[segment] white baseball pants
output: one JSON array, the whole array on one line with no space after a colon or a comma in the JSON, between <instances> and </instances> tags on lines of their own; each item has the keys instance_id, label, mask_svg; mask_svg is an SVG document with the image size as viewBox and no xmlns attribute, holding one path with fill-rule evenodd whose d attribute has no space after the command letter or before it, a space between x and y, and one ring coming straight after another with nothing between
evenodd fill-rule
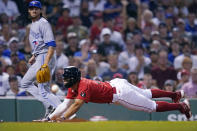
<instances>
[{"instance_id":1,"label":"white baseball pants","mask_svg":"<svg viewBox=\"0 0 197 131\"><path fill-rule=\"evenodd\" d=\"M116 88L116 94L113 95L113 99L112 103L117 104L119 104L129 109L133 110L149 112L153 112L156 111L156 102L152 100L151 101L152 95L151 90L147 89L142 89L135 86L129 83L127 80L123 79L116 78L116 79L111 80L110 83L111 86Z\"/></svg>"}]
</instances>

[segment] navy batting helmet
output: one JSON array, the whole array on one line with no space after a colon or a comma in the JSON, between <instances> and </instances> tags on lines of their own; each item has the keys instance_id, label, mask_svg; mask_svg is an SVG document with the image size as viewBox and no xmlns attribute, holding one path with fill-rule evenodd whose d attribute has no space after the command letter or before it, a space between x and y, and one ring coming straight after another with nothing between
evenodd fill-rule
<instances>
[{"instance_id":1,"label":"navy batting helmet","mask_svg":"<svg viewBox=\"0 0 197 131\"><path fill-rule=\"evenodd\" d=\"M41 3L39 2L41 1L34 0L30 2L29 3L29 7L36 7L41 9L42 7Z\"/></svg>"},{"instance_id":2,"label":"navy batting helmet","mask_svg":"<svg viewBox=\"0 0 197 131\"><path fill-rule=\"evenodd\" d=\"M81 77L81 72L80 71L77 67L73 66L69 66L65 68L64 67L64 72L62 76L64 77L62 78L68 82L64 85L66 87L64 88L69 88L75 84L80 81Z\"/></svg>"}]
</instances>

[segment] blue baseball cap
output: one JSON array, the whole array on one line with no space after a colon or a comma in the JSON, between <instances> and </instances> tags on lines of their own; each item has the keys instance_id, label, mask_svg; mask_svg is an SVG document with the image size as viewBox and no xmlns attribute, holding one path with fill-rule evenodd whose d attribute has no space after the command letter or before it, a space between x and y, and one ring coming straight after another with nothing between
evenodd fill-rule
<instances>
[{"instance_id":1,"label":"blue baseball cap","mask_svg":"<svg viewBox=\"0 0 197 131\"><path fill-rule=\"evenodd\" d=\"M33 2L32 0L29 4L29 7L36 7L41 9L42 7L41 3L40 2L40 1L33 0Z\"/></svg>"}]
</instances>

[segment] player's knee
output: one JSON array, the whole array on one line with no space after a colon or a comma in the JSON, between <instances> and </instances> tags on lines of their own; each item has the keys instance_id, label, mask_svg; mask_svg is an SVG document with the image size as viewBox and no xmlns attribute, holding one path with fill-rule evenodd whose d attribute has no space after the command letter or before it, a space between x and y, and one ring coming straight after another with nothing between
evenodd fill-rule
<instances>
[{"instance_id":1,"label":"player's knee","mask_svg":"<svg viewBox=\"0 0 197 131\"><path fill-rule=\"evenodd\" d=\"M151 113L151 112L155 112L156 110L156 102L153 101L152 105L149 110L148 112Z\"/></svg>"}]
</instances>

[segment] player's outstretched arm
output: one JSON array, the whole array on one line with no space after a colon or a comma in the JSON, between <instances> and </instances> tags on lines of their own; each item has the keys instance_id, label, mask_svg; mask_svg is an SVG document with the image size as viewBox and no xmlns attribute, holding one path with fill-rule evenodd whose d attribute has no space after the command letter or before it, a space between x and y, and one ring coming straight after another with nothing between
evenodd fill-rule
<instances>
[{"instance_id":1,"label":"player's outstretched arm","mask_svg":"<svg viewBox=\"0 0 197 131\"><path fill-rule=\"evenodd\" d=\"M64 115L64 119L69 119L69 117L76 113L84 103L84 100L79 99L75 99L75 101L68 109Z\"/></svg>"},{"instance_id":2,"label":"player's outstretched arm","mask_svg":"<svg viewBox=\"0 0 197 131\"><path fill-rule=\"evenodd\" d=\"M63 102L59 105L58 106L54 112L50 115L49 116L50 121L51 120L55 120L61 116L71 105L74 101L75 100L71 99L65 98Z\"/></svg>"}]
</instances>

